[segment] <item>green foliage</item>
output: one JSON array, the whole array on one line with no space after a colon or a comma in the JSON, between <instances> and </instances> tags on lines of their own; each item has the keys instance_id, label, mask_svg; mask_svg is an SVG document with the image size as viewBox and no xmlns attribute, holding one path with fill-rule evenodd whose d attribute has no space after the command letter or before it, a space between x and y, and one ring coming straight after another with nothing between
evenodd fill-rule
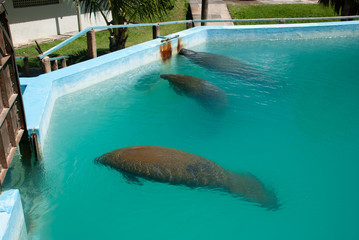
<instances>
[{"instance_id":1,"label":"green foliage","mask_svg":"<svg viewBox=\"0 0 359 240\"><path fill-rule=\"evenodd\" d=\"M151 20L147 20L142 22L143 23L158 22L162 21L166 22L167 21L171 21L186 20L187 13L189 6L188 2L185 0L178 0L175 6L169 13L167 16L157 17ZM152 27L141 27L137 28L128 28L129 38L127 41L126 46L127 47L143 42L147 41L152 40ZM172 25L165 25L160 27L160 34L163 36L169 35L169 34L181 31L186 29L186 24L174 24Z\"/></svg>"},{"instance_id":2,"label":"green foliage","mask_svg":"<svg viewBox=\"0 0 359 240\"><path fill-rule=\"evenodd\" d=\"M332 6L337 14L341 14L343 16L354 15L359 14L359 0L319 0L319 3L325 6Z\"/></svg>"},{"instance_id":3,"label":"green foliage","mask_svg":"<svg viewBox=\"0 0 359 240\"><path fill-rule=\"evenodd\" d=\"M320 5L314 4L289 4L271 5L228 5L231 15L233 19L245 19L268 18L293 18L316 17L324 17L337 16L333 8L329 7L325 7ZM258 24L279 23L277 22L249 22L245 23L236 23L239 24ZM298 21L291 21L294 22L300 22Z\"/></svg>"},{"instance_id":4,"label":"green foliage","mask_svg":"<svg viewBox=\"0 0 359 240\"><path fill-rule=\"evenodd\" d=\"M89 16L100 13L108 25L121 25L127 23L142 22L148 20L152 20L156 18L161 18L167 14L168 10L170 10L175 2L174 0L77 0L86 12L91 14ZM110 47L110 51L115 51L125 47L128 36L126 28L115 28L109 30L111 36L109 39ZM108 20L109 13L111 13L112 20Z\"/></svg>"},{"instance_id":5,"label":"green foliage","mask_svg":"<svg viewBox=\"0 0 359 240\"><path fill-rule=\"evenodd\" d=\"M155 18L162 17L166 15L171 6L175 4L175 0L109 0L78 0L80 4L86 12L95 15L99 13L103 16L108 16L108 13L111 12L115 21L120 19L125 22L135 22L137 21L142 22L145 20L152 20Z\"/></svg>"},{"instance_id":6,"label":"green foliage","mask_svg":"<svg viewBox=\"0 0 359 240\"><path fill-rule=\"evenodd\" d=\"M58 50L50 56L70 56L72 59L72 63L75 63L87 60L87 44L86 35L85 35ZM147 20L144 22L158 22L161 18L165 21L170 21L185 20L188 8L188 4L187 0L177 0L173 9L169 11L167 16L158 16L152 20ZM147 41L152 39L152 27L139 27L137 28L129 28L129 37L126 44L127 47ZM109 53L109 33L106 29L106 31L96 32L96 43L99 56L104 54ZM40 67L39 61L36 57L38 54L33 45L25 48L19 48L15 50L17 56L29 56L29 63L31 68ZM162 36L181 31L185 29L185 24L176 24L172 25L166 25L160 27L161 34ZM52 42L40 44L41 48L44 52L62 42L64 40L60 40ZM22 60L18 60L17 62L20 68L24 65Z\"/></svg>"}]
</instances>

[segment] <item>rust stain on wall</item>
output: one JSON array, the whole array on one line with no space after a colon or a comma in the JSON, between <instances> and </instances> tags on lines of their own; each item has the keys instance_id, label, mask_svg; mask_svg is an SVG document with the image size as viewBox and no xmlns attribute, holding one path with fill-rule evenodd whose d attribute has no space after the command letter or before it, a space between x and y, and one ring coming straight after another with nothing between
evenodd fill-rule
<instances>
[{"instance_id":1,"label":"rust stain on wall","mask_svg":"<svg viewBox=\"0 0 359 240\"><path fill-rule=\"evenodd\" d=\"M177 53L183 48L182 43L182 39L178 39L177 48Z\"/></svg>"},{"instance_id":2,"label":"rust stain on wall","mask_svg":"<svg viewBox=\"0 0 359 240\"><path fill-rule=\"evenodd\" d=\"M171 43L172 42L168 41L166 42L162 45L160 47L161 59L162 57L163 62L165 62L171 58L172 54L172 48Z\"/></svg>"}]
</instances>

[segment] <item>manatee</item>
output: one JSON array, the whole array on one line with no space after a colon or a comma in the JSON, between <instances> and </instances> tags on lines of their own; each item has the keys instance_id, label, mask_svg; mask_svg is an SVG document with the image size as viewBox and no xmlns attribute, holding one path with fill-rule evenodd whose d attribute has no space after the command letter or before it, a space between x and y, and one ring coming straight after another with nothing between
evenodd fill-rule
<instances>
[{"instance_id":1,"label":"manatee","mask_svg":"<svg viewBox=\"0 0 359 240\"><path fill-rule=\"evenodd\" d=\"M179 150L167 147L143 145L141 146L136 146L121 148L105 154L95 159L95 162L108 166L119 171L127 178L133 180L138 181L138 177L148 180L177 185L184 185L192 188L203 187L223 190L248 201L253 202L272 211L278 209L280 205L274 191L264 186L265 185L253 175L244 173L234 173L226 170L215 163L203 157Z\"/></svg>"},{"instance_id":2,"label":"manatee","mask_svg":"<svg viewBox=\"0 0 359 240\"><path fill-rule=\"evenodd\" d=\"M214 85L208 81L203 79L187 75L175 74L161 74L160 77L169 81L170 84L173 88L176 93L180 95L184 95L191 98L195 99L198 103L207 109L216 110L223 110L227 106L228 102L226 94L222 89Z\"/></svg>"},{"instance_id":3,"label":"manatee","mask_svg":"<svg viewBox=\"0 0 359 240\"><path fill-rule=\"evenodd\" d=\"M199 65L205 68L226 74L231 75L242 80L259 80L261 81L266 79L264 75L260 71L254 67L237 59L220 55L207 52L196 52L188 49L182 48L179 52L179 54L185 56L194 63Z\"/></svg>"}]
</instances>

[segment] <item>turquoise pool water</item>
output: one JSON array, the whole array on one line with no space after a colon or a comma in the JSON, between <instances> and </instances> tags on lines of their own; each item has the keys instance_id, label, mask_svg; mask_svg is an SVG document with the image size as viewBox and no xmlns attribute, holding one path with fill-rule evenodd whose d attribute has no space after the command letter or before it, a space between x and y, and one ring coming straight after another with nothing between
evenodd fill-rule
<instances>
[{"instance_id":1,"label":"turquoise pool water","mask_svg":"<svg viewBox=\"0 0 359 240\"><path fill-rule=\"evenodd\" d=\"M21 164L21 159L16 160L5 182L5 188L20 188L30 236L35 239L337 239L359 239L359 173L359 84L357 70L357 61L359 54L358 38L338 38L297 40L255 41L220 44L214 43L192 49L198 51L205 51L237 58L257 68L264 75L261 79L249 81L242 77L217 72L195 65L183 56L176 56L165 64L156 63L60 98L56 101L44 150L44 160L30 166ZM143 181L142 185L126 182L118 171L94 164L94 158L118 148L143 144L165 146L179 149L205 157L234 172L250 172L275 189L282 206L278 211L270 211L217 190L197 189L147 181ZM206 79L226 91L229 104L224 112L216 115L204 108L192 99L177 95L159 75L169 73L187 74Z\"/></svg>"}]
</instances>

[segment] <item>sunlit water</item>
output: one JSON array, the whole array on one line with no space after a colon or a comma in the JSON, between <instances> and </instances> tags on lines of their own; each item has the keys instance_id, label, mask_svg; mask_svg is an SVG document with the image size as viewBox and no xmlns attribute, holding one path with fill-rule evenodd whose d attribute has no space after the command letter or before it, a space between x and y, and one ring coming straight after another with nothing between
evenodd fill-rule
<instances>
[{"instance_id":1,"label":"sunlit water","mask_svg":"<svg viewBox=\"0 0 359 240\"><path fill-rule=\"evenodd\" d=\"M5 188L20 188L30 236L36 239L298 239L359 239L359 83L357 63L359 52L358 37L325 39L239 42L222 45L214 43L193 49L234 57L255 67L264 76L257 80L248 81L242 76L229 75L200 67L182 56L175 56L170 62L151 65L60 98L56 102L44 151L44 160L29 166L22 166L19 160L14 163L5 183ZM234 172L250 172L275 189L282 206L278 211L270 211L217 190L195 189L143 180L142 185L128 183L119 172L93 163L96 157L118 148L143 144L172 147L203 156ZM188 74L208 80L225 91L228 98L228 107L220 114L216 114L200 105L193 99L176 94L159 75L168 73Z\"/></svg>"}]
</instances>

